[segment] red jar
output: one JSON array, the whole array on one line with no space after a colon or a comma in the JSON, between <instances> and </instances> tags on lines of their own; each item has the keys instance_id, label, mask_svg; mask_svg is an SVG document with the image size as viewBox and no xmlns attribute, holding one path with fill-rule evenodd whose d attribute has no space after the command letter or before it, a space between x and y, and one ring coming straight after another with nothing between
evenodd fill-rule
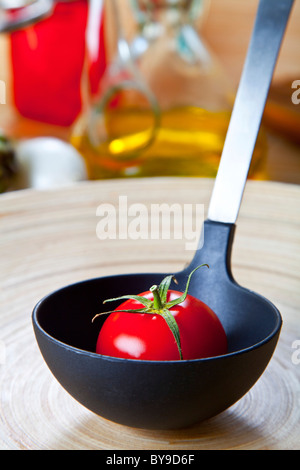
<instances>
[{"instance_id":1,"label":"red jar","mask_svg":"<svg viewBox=\"0 0 300 470\"><path fill-rule=\"evenodd\" d=\"M84 67L87 63L90 91L94 92L97 88L102 71L105 66L105 51L103 25L103 18L98 22L99 26L97 34L99 34L98 43L100 47L96 56L87 55L87 34L88 20L92 18L89 7L97 2L83 0L71 0L67 1L55 1L52 14L36 23L10 33L13 82L13 93L15 105L20 114L31 119L61 126L70 126L75 120L82 108L82 80Z\"/></svg>"}]
</instances>

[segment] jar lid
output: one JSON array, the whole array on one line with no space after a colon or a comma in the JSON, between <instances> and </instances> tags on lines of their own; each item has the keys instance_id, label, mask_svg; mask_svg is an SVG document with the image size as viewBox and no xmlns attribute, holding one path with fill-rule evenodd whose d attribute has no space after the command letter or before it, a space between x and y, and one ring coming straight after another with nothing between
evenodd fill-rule
<instances>
[{"instance_id":1,"label":"jar lid","mask_svg":"<svg viewBox=\"0 0 300 470\"><path fill-rule=\"evenodd\" d=\"M11 32L36 22L51 14L53 7L53 0L0 0L0 32Z\"/></svg>"}]
</instances>

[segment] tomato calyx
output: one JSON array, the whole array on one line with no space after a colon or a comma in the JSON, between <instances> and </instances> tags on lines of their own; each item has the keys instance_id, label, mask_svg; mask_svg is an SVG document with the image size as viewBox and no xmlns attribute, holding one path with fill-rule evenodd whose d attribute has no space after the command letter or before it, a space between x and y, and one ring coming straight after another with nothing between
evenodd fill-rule
<instances>
[{"instance_id":1,"label":"tomato calyx","mask_svg":"<svg viewBox=\"0 0 300 470\"><path fill-rule=\"evenodd\" d=\"M180 335L179 329L176 321L170 310L173 307L181 303L186 299L190 282L194 272L200 268L205 266L209 268L208 264L201 264L194 269L189 275L187 281L185 289L181 296L170 301L167 301L167 295L172 279L176 284L177 281L174 275L169 275L164 278L159 285L153 285L149 290L153 296L153 300L147 298L140 295L125 295L118 297L104 300L104 303L120 300L132 299L137 301L144 306L141 308L120 310L120 312L136 313L145 314L160 315L166 322L173 335L179 352L180 360L182 360L182 353ZM98 317L102 315L106 315L114 312L114 310L102 312L93 317L92 322Z\"/></svg>"}]
</instances>

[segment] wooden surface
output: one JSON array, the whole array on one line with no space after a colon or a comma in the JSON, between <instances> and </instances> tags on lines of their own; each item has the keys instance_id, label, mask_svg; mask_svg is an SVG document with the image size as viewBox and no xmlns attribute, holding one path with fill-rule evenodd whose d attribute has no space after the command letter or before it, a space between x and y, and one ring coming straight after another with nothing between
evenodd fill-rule
<instances>
[{"instance_id":1,"label":"wooden surface","mask_svg":"<svg viewBox=\"0 0 300 470\"><path fill-rule=\"evenodd\" d=\"M240 401L218 416L192 428L180 431L160 432L133 429L109 422L86 410L64 391L50 372L40 355L31 326L31 311L37 301L52 290L82 279L109 274L148 271L178 271L191 259L193 252L185 250L185 240L99 240L96 235L96 209L103 201L118 205L118 195L128 196L128 204L137 202L149 205L153 202L204 204L206 211L213 182L205 179L153 180L85 182L73 187L38 193L32 190L8 193L0 196L0 258L1 262L0 323L0 449L101 449L114 450L149 449L153 450L240 449L300 449L300 365L295 361L300 355L292 346L295 341L300 341L300 279L299 275L300 247L300 187L295 185L265 182L248 182L238 222L232 260L234 277L243 285L266 296L281 310L284 323L278 346L265 373L248 393Z\"/></svg>"},{"instance_id":2,"label":"wooden surface","mask_svg":"<svg viewBox=\"0 0 300 470\"><path fill-rule=\"evenodd\" d=\"M234 0L209 0L207 13L197 27L202 37L211 51L218 59L229 79L235 89L239 81L257 9L258 0L250 0L246 1ZM72 129L52 126L22 118L13 107L12 82L9 43L7 35L0 34L0 79L6 83L6 105L0 105L0 126L10 137L18 139L22 138L49 135L68 140ZM268 178L273 181L287 182L300 185L300 146L291 141L280 129L268 126L268 155L267 168ZM300 31L299 27L300 15L300 1L295 1L278 60L272 85L276 89L284 81L287 85L287 96L285 105L290 107L292 90L291 85L294 80L300 79ZM127 13L126 23L129 30L132 26L131 14ZM294 111L299 113L300 104L294 106ZM124 7L125 3L121 0L119 5ZM300 128L297 134L300 135Z\"/></svg>"}]
</instances>

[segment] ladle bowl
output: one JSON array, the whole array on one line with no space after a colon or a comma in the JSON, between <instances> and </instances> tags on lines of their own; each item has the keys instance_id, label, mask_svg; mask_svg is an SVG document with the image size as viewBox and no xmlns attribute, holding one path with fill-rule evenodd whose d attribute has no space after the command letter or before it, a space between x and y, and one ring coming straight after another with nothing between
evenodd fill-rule
<instances>
[{"instance_id":1,"label":"ladle bowl","mask_svg":"<svg viewBox=\"0 0 300 470\"><path fill-rule=\"evenodd\" d=\"M209 207L207 220L203 223L203 246L197 250L189 267L175 274L178 283L177 290L184 290L187 277L191 270L202 263L209 264L210 270L197 270L194 274L190 286L189 293L207 303L217 314L227 334L229 349L226 355L211 358L176 361L144 361L129 359L119 359L96 354L95 350L101 319L92 324L92 318L103 309L102 300L128 294L137 294L149 289L154 283L159 284L166 273L133 274L105 277L84 281L61 289L43 298L34 309L32 319L37 340L44 359L59 382L73 397L90 410L110 420L129 426L153 429L173 429L187 427L220 413L235 403L251 388L264 371L272 356L279 337L282 321L280 313L271 302L236 283L231 272L231 253L236 221L265 104L274 69L293 0L260 0L253 32L235 102Z\"/></svg>"},{"instance_id":2,"label":"ladle bowl","mask_svg":"<svg viewBox=\"0 0 300 470\"><path fill-rule=\"evenodd\" d=\"M218 414L235 403L252 387L266 367L275 349L282 323L280 314L276 307L266 299L238 285L232 278L230 270L230 253L235 225L215 223L207 220L204 224L204 247L197 252L190 267L174 275L183 289L191 267L209 261L210 269L196 271L190 285L190 293L206 302L215 311L222 323L228 338L228 354L219 357L182 361L145 361L113 358L94 353L97 338L103 318L92 323L93 316L101 310L103 299L131 292L134 285L138 293L146 290L154 283L158 283L163 279L164 273L132 274L92 279L65 287L47 296L38 303L33 312L33 323L36 336L41 352L51 371L64 388L79 402L93 412L108 419L128 426L151 429L173 429L187 427Z\"/></svg>"}]
</instances>

